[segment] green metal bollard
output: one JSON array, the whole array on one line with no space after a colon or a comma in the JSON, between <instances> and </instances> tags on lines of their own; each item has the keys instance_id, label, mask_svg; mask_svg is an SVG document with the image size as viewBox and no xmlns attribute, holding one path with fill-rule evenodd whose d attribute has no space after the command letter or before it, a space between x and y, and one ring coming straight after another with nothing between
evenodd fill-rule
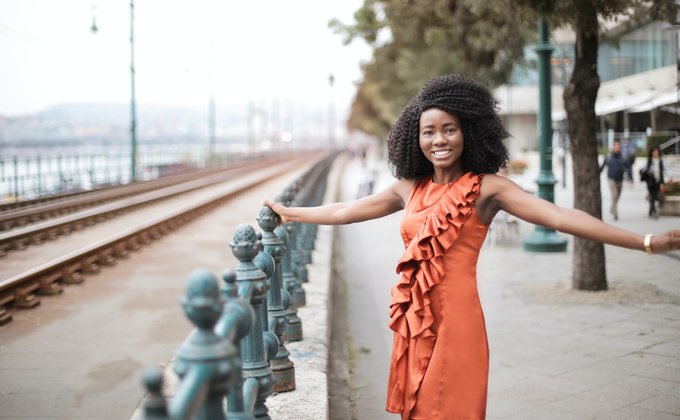
<instances>
[{"instance_id":1,"label":"green metal bollard","mask_svg":"<svg viewBox=\"0 0 680 420\"><path fill-rule=\"evenodd\" d=\"M286 328L287 320L281 297L282 279L281 261L285 252L285 247L282 242L273 231L280 222L279 216L265 205L259 212L257 220L260 227L263 231L262 240L265 251L272 256L275 262L275 269L271 279L271 285L267 296L270 327L272 323L272 319L275 320L273 331L279 340L279 348L277 354L271 361L271 367L274 380L273 392L287 392L295 389L295 377L294 364L289 358L289 353L284 344L283 334Z\"/></svg>"},{"instance_id":2,"label":"green metal bollard","mask_svg":"<svg viewBox=\"0 0 680 420\"><path fill-rule=\"evenodd\" d=\"M283 280L287 290L291 295L293 305L298 308L306 305L306 293L296 275L296 257L298 252L295 246L296 242L295 238L296 232L294 223L288 223L284 225L287 235L287 240L284 241L287 249L282 262L283 276ZM290 206L294 204L293 198L297 192L292 187L287 187L282 196L284 205Z\"/></svg>"},{"instance_id":3,"label":"green metal bollard","mask_svg":"<svg viewBox=\"0 0 680 420\"><path fill-rule=\"evenodd\" d=\"M277 337L273 332L275 329L276 319L269 319L266 298L261 311L262 319L267 321L263 323L266 359L269 363L276 355L279 347L279 341ZM270 281L275 269L275 261L268 253L264 251L264 247L260 241L261 249L253 261L256 266L265 273L269 285L270 285ZM258 233L258 239L261 240L261 235Z\"/></svg>"},{"instance_id":4,"label":"green metal bollard","mask_svg":"<svg viewBox=\"0 0 680 420\"><path fill-rule=\"evenodd\" d=\"M221 318L215 327L215 333L219 336L231 341L238 348L242 339L249 333L255 321L255 314L254 310L250 304L244 300L238 298L238 288L236 284L236 273L231 270L225 270L222 276L225 283L221 292L223 297L226 301ZM238 367L235 371L234 380L232 385L229 389L227 400L227 418L231 420L254 420L253 412L246 412L243 394L243 378L240 360Z\"/></svg>"},{"instance_id":5,"label":"green metal bollard","mask_svg":"<svg viewBox=\"0 0 680 420\"><path fill-rule=\"evenodd\" d=\"M219 292L216 278L206 270L196 270L190 274L189 283L186 295L181 302L187 317L197 327L178 350L174 367L175 373L182 379L177 393L170 406L170 413L172 418L193 418L201 420L225 419L223 401L235 378L234 370L238 368L238 352L233 343L216 335L213 330L223 312L224 300Z\"/></svg>"},{"instance_id":6,"label":"green metal bollard","mask_svg":"<svg viewBox=\"0 0 680 420\"><path fill-rule=\"evenodd\" d=\"M263 327L265 346L265 351L267 355L267 361L269 362L275 357L278 350L279 343L278 339L274 333L276 325L276 319L270 318L267 305L267 300L265 299L261 309L262 319L265 320ZM275 268L275 262L272 256L265 252L263 242L259 242L260 246L260 250L255 258L253 262L261 271L265 273L267 280L268 288L271 287L271 278L273 275ZM262 237L260 233L258 233L258 240L261 241Z\"/></svg>"},{"instance_id":7,"label":"green metal bollard","mask_svg":"<svg viewBox=\"0 0 680 420\"><path fill-rule=\"evenodd\" d=\"M282 262L282 296L287 320L287 324L283 334L284 341L300 341L303 339L302 324L296 307L293 301L292 293L289 290L293 288L295 284L295 278L290 270L290 259L284 255ZM289 240L286 228L283 226L279 226L273 231L281 241L285 249ZM288 271L289 275L288 282L286 282L286 262L288 265Z\"/></svg>"},{"instance_id":8,"label":"green metal bollard","mask_svg":"<svg viewBox=\"0 0 680 420\"><path fill-rule=\"evenodd\" d=\"M169 419L166 401L162 394L163 378L163 370L157 367L150 367L145 369L143 376L143 382L147 391L147 396L144 401L143 413L143 420L165 420Z\"/></svg>"},{"instance_id":9,"label":"green metal bollard","mask_svg":"<svg viewBox=\"0 0 680 420\"><path fill-rule=\"evenodd\" d=\"M239 261L235 271L239 297L250 302L255 314L254 322L245 338L240 343L244 382L243 387L243 399L246 412L251 412L257 419L270 419L266 405L266 400L272 393L273 379L266 352L267 340L271 341L266 332L267 324L267 313L262 311L266 308L266 298L269 287L266 274L254 264L253 260L258 253L261 245L256 232L252 226L243 223L237 227L230 245L233 254ZM274 349L278 349L277 341Z\"/></svg>"}]
</instances>

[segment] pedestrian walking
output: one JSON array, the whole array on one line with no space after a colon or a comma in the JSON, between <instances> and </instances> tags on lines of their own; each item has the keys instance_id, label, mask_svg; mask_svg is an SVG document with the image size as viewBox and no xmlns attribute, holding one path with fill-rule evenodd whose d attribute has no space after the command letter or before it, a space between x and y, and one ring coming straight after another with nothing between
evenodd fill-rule
<instances>
[{"instance_id":1,"label":"pedestrian walking","mask_svg":"<svg viewBox=\"0 0 680 420\"><path fill-rule=\"evenodd\" d=\"M656 203L661 204L660 197L660 193L662 193L665 184L664 171L664 165L660 148L656 146L649 150L646 166L641 174L642 181L646 182L648 191L649 209L648 213L649 217L658 218Z\"/></svg>"},{"instance_id":2,"label":"pedestrian walking","mask_svg":"<svg viewBox=\"0 0 680 420\"><path fill-rule=\"evenodd\" d=\"M528 193L507 178L495 174L508 163L508 153L503 141L508 135L498 116L496 100L484 86L465 76L448 75L432 79L404 109L387 137L388 159L397 181L382 191L349 203L335 203L311 208L289 207L270 201L262 202L279 214L282 223L348 224L378 218L402 210L401 234L405 250L396 267L401 278L392 289L389 326L394 332L386 406L387 411L401 414L402 419L484 419L486 410L489 358L485 324L476 286L476 263L491 221L502 210L521 219L567 233L618 246L658 253L680 248L680 230L642 236L607 224L579 210L562 208Z\"/></svg>"},{"instance_id":3,"label":"pedestrian walking","mask_svg":"<svg viewBox=\"0 0 680 420\"><path fill-rule=\"evenodd\" d=\"M618 211L617 207L621 192L624 178L632 179L632 175L630 163L630 159L622 154L620 141L614 141L610 153L608 154L600 167L600 172L607 166L607 175L611 196L610 214L613 216L614 220L618 220Z\"/></svg>"}]
</instances>

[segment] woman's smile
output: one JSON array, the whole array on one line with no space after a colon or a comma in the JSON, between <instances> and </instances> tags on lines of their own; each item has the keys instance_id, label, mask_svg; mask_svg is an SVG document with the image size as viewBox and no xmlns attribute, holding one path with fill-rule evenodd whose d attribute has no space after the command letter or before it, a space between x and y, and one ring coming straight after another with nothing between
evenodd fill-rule
<instances>
[{"instance_id":1,"label":"woman's smile","mask_svg":"<svg viewBox=\"0 0 680 420\"><path fill-rule=\"evenodd\" d=\"M448 149L444 150L435 150L430 153L436 157L444 157L448 156L451 152L451 149Z\"/></svg>"}]
</instances>

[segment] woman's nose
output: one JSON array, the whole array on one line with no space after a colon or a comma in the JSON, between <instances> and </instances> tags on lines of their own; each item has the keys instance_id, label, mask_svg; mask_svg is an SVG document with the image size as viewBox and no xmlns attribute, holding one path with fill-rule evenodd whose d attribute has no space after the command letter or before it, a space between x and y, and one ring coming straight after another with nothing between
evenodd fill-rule
<instances>
[{"instance_id":1,"label":"woman's nose","mask_svg":"<svg viewBox=\"0 0 680 420\"><path fill-rule=\"evenodd\" d=\"M442 144L446 143L446 141L444 137L441 133L437 132L434 135L433 144Z\"/></svg>"}]
</instances>

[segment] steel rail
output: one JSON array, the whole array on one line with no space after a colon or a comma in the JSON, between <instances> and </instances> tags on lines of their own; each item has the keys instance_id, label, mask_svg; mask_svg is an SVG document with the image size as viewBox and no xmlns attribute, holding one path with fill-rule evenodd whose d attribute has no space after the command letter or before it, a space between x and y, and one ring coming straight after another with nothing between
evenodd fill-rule
<instances>
[{"instance_id":1,"label":"steel rail","mask_svg":"<svg viewBox=\"0 0 680 420\"><path fill-rule=\"evenodd\" d=\"M256 159L267 158L268 155L257 154L245 157L225 167L190 171L163 177L153 180L134 183L57 196L46 202L39 202L0 212L0 231L5 231L53 217L66 214L114 200L180 183L226 170L237 168L250 163Z\"/></svg>"},{"instance_id":2,"label":"steel rail","mask_svg":"<svg viewBox=\"0 0 680 420\"><path fill-rule=\"evenodd\" d=\"M13 250L22 250L33 244L40 244L46 240L50 240L105 220L110 219L122 213L130 211L138 207L222 182L242 175L244 171L258 170L275 162L281 162L282 156L254 162L249 162L230 169L189 181L143 193L58 218L35 224L0 234L0 258L6 255Z\"/></svg>"},{"instance_id":3,"label":"steel rail","mask_svg":"<svg viewBox=\"0 0 680 420\"><path fill-rule=\"evenodd\" d=\"M12 310L32 308L40 304L39 294L54 295L61 293L65 284L75 284L83 282L84 275L99 272L103 266L114 265L117 259L128 257L129 253L173 231L192 220L204 214L228 200L273 178L286 172L297 169L305 162L309 162L309 155L303 158L275 165L270 165L254 174L235 180L232 187L225 191L218 192L195 203L191 203L172 210L86 246L4 280L0 281L0 326L12 321Z\"/></svg>"}]
</instances>

